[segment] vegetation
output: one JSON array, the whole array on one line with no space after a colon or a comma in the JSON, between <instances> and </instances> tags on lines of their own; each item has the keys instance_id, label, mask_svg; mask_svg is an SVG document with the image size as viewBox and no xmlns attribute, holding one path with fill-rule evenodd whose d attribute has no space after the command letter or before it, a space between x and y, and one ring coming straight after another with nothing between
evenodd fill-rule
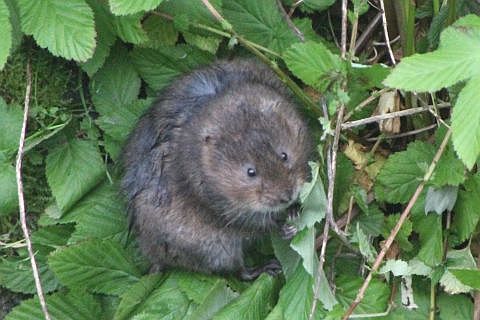
<instances>
[{"instance_id":1,"label":"vegetation","mask_svg":"<svg viewBox=\"0 0 480 320\"><path fill-rule=\"evenodd\" d=\"M57 319L345 319L351 315L371 319L469 319L480 314L480 297L473 294L480 289L479 257L480 177L477 165L480 147L480 3L468 0L379 1L353 0L194 0L40 0L0 0L0 285L0 315L10 319L44 319L20 222L15 164L22 124L26 88L31 83L30 108L22 174L27 208L27 222L50 318ZM275 277L264 275L252 282L242 282L233 277L210 276L177 270L148 275L148 263L136 247L135 238L129 231L125 206L118 192L119 171L118 160L122 145L139 116L175 77L220 58L253 55L270 66L292 90L310 121L318 146L317 162L311 162L312 180L304 186L300 198L302 213L294 222L299 232L290 242L275 235L259 241L247 256L251 265L275 257L282 263L283 273Z\"/></svg>"}]
</instances>

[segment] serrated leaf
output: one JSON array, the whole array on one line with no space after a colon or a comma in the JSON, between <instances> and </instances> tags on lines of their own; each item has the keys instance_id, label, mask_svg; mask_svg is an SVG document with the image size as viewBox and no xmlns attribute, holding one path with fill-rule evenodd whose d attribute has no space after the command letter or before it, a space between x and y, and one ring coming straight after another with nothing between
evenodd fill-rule
<instances>
[{"instance_id":1,"label":"serrated leaf","mask_svg":"<svg viewBox=\"0 0 480 320\"><path fill-rule=\"evenodd\" d=\"M459 269L449 268L449 271L461 282L465 285L477 290L480 290L480 270L478 269Z\"/></svg>"},{"instance_id":2,"label":"serrated leaf","mask_svg":"<svg viewBox=\"0 0 480 320\"><path fill-rule=\"evenodd\" d=\"M141 77L146 81L149 86L158 91L169 84L172 80L181 74L192 70L202 65L210 63L213 57L211 55L197 49L187 46L178 46L174 47L164 47L157 50L150 49L136 48L133 52L131 57L133 63Z\"/></svg>"},{"instance_id":3,"label":"serrated leaf","mask_svg":"<svg viewBox=\"0 0 480 320\"><path fill-rule=\"evenodd\" d=\"M433 267L438 265L441 263L443 256L443 244L442 221L441 222L442 217L434 214L420 216L415 218L413 226L420 237L421 246L417 257L427 265Z\"/></svg>"},{"instance_id":4,"label":"serrated leaf","mask_svg":"<svg viewBox=\"0 0 480 320\"><path fill-rule=\"evenodd\" d=\"M0 216L7 215L15 212L18 207L18 198L16 177L15 168L11 164L7 163L0 163Z\"/></svg>"},{"instance_id":5,"label":"serrated leaf","mask_svg":"<svg viewBox=\"0 0 480 320\"><path fill-rule=\"evenodd\" d=\"M143 17L143 13L139 13L130 15L122 16L114 16L114 24L115 30L119 38L125 42L136 44L138 45L147 41L148 37L145 31L142 26L141 21Z\"/></svg>"},{"instance_id":6,"label":"serrated leaf","mask_svg":"<svg viewBox=\"0 0 480 320\"><path fill-rule=\"evenodd\" d=\"M72 233L75 229L74 224L61 224L57 225L45 226L39 229L32 233L31 238L33 244L38 244L46 246L54 247L54 248L66 245Z\"/></svg>"},{"instance_id":7,"label":"serrated leaf","mask_svg":"<svg viewBox=\"0 0 480 320\"><path fill-rule=\"evenodd\" d=\"M201 1L181 0L176 0L174 1L163 1L160 6L159 10L168 14L172 16L176 19L177 17L182 16L181 20L185 20L188 29L188 24L193 23L197 23L212 26L218 26L218 22L210 12ZM222 8L221 9L222 0L211 0L210 2L220 13ZM179 28L178 30L184 31L186 28Z\"/></svg>"},{"instance_id":8,"label":"serrated leaf","mask_svg":"<svg viewBox=\"0 0 480 320\"><path fill-rule=\"evenodd\" d=\"M63 291L46 297L46 301L48 306L48 310L52 320L62 320L66 319L77 320L82 320L101 319L101 310L100 305L92 295L77 290L73 290L65 294ZM15 307L7 316L4 320L21 320L44 319L44 316L37 297L22 302L19 306Z\"/></svg>"},{"instance_id":9,"label":"serrated leaf","mask_svg":"<svg viewBox=\"0 0 480 320\"><path fill-rule=\"evenodd\" d=\"M102 114L107 113L113 113L114 110L133 103L137 98L140 88L140 78L129 60L128 54L124 46L117 44L114 49L115 55L113 55L106 61L104 66L96 73L92 80L90 91L95 106L98 112Z\"/></svg>"},{"instance_id":10,"label":"serrated leaf","mask_svg":"<svg viewBox=\"0 0 480 320\"><path fill-rule=\"evenodd\" d=\"M406 151L398 152L389 157L377 177L375 187L375 193L378 200L393 203L406 203L410 198L422 180L431 161L434 155L434 146L420 141L416 141L409 144Z\"/></svg>"},{"instance_id":11,"label":"serrated leaf","mask_svg":"<svg viewBox=\"0 0 480 320\"><path fill-rule=\"evenodd\" d=\"M302 212L299 218L294 222L299 230L303 230L305 228L310 228L314 226L316 222L322 221L325 216L326 210L326 203L327 201L322 182L319 176L319 164L315 162L309 162L309 166L311 167L311 173L312 179L310 182L306 182L302 188L299 196L302 204Z\"/></svg>"},{"instance_id":12,"label":"serrated leaf","mask_svg":"<svg viewBox=\"0 0 480 320\"><path fill-rule=\"evenodd\" d=\"M143 277L136 283L131 286L121 295L121 300L115 313L114 318L116 320L130 319L132 315L136 313L136 309L151 295L153 291L157 289L165 279L166 277L162 275L158 274L151 274Z\"/></svg>"},{"instance_id":13,"label":"serrated leaf","mask_svg":"<svg viewBox=\"0 0 480 320\"><path fill-rule=\"evenodd\" d=\"M468 320L473 319L474 310L474 306L472 301L470 297L463 295L455 295L441 294L438 298L438 307L440 312L439 317L440 320L448 320L452 319L461 320Z\"/></svg>"},{"instance_id":14,"label":"serrated leaf","mask_svg":"<svg viewBox=\"0 0 480 320\"><path fill-rule=\"evenodd\" d=\"M80 64L81 68L91 77L101 68L110 53L110 48L114 43L116 39L116 36L114 24L114 19L108 9L108 7L105 3L94 0L87 0L88 5L93 9L97 34L97 44L93 56L86 61Z\"/></svg>"},{"instance_id":15,"label":"serrated leaf","mask_svg":"<svg viewBox=\"0 0 480 320\"><path fill-rule=\"evenodd\" d=\"M443 287L444 291L450 294L469 293L472 289L472 288L466 285L465 285L459 280L447 269L443 275L442 276L439 282Z\"/></svg>"},{"instance_id":16,"label":"serrated leaf","mask_svg":"<svg viewBox=\"0 0 480 320\"><path fill-rule=\"evenodd\" d=\"M175 273L166 273L166 280L159 279L155 275L144 277L143 281L131 287L130 293L125 292L124 297L130 297L123 302L123 312L117 313L115 319L150 319L161 320L182 319L184 318L191 303L191 301L183 294L178 285L179 274ZM155 285L146 282L153 277ZM126 304L130 302L133 303L132 309ZM117 317L117 315L122 317Z\"/></svg>"},{"instance_id":17,"label":"serrated leaf","mask_svg":"<svg viewBox=\"0 0 480 320\"><path fill-rule=\"evenodd\" d=\"M290 70L305 83L323 92L337 76L337 74L342 72L342 63L339 57L333 54L321 43L313 42L309 41L304 43L298 43L291 46L283 55L284 60Z\"/></svg>"},{"instance_id":18,"label":"serrated leaf","mask_svg":"<svg viewBox=\"0 0 480 320\"><path fill-rule=\"evenodd\" d=\"M382 211L375 205L371 205L368 209L369 213L367 214L363 213L359 216L357 221L364 232L369 235L374 237L379 235L382 231L383 226L384 222L384 215Z\"/></svg>"},{"instance_id":19,"label":"serrated leaf","mask_svg":"<svg viewBox=\"0 0 480 320\"><path fill-rule=\"evenodd\" d=\"M43 48L47 48L53 55L84 62L92 56L95 48L95 41L94 16L90 7L82 0L71 0L67 1L57 0L45 0L39 1L19 0L18 5L20 10L22 30L28 35L32 35L38 44Z\"/></svg>"},{"instance_id":20,"label":"serrated leaf","mask_svg":"<svg viewBox=\"0 0 480 320\"><path fill-rule=\"evenodd\" d=\"M374 259L375 259L376 253L368 238L360 227L359 223L357 223L356 228L353 235L354 239L356 239L358 243L360 251L362 255L362 256L366 258L368 262L373 263Z\"/></svg>"},{"instance_id":21,"label":"serrated leaf","mask_svg":"<svg viewBox=\"0 0 480 320\"><path fill-rule=\"evenodd\" d=\"M220 310L213 318L215 320L228 319L263 319L274 306L276 294L276 285L278 280L266 274L262 274L259 278L237 298L235 299Z\"/></svg>"},{"instance_id":22,"label":"serrated leaf","mask_svg":"<svg viewBox=\"0 0 480 320\"><path fill-rule=\"evenodd\" d=\"M203 36L192 33L191 33L184 31L182 34L184 38L187 43L200 49L203 50L210 52L211 54L215 54L217 51L220 44L222 40L222 38L210 36Z\"/></svg>"},{"instance_id":23,"label":"serrated leaf","mask_svg":"<svg viewBox=\"0 0 480 320\"><path fill-rule=\"evenodd\" d=\"M439 189L437 189L430 187L428 188L426 197L425 202L425 214L428 214L430 212L434 212L440 215L446 210L451 211L456 203L458 192L458 187L450 186L446 186Z\"/></svg>"},{"instance_id":24,"label":"serrated leaf","mask_svg":"<svg viewBox=\"0 0 480 320\"><path fill-rule=\"evenodd\" d=\"M282 270L285 277L288 281L293 274L297 268L302 258L290 247L290 241L283 239L276 233L272 233L271 237L273 249L274 249L275 257L278 259L282 266Z\"/></svg>"},{"instance_id":25,"label":"serrated leaf","mask_svg":"<svg viewBox=\"0 0 480 320\"><path fill-rule=\"evenodd\" d=\"M225 18L232 24L235 31L249 40L262 45L280 53L286 49L292 44L299 41L284 19L279 7L275 1L239 0L223 0L222 10Z\"/></svg>"},{"instance_id":26,"label":"serrated leaf","mask_svg":"<svg viewBox=\"0 0 480 320\"><path fill-rule=\"evenodd\" d=\"M19 140L22 124L23 119L23 115L22 108L16 105L7 105L1 96L0 99L0 132L2 132L2 139L0 139L0 152L5 151L16 151L18 147Z\"/></svg>"},{"instance_id":27,"label":"serrated leaf","mask_svg":"<svg viewBox=\"0 0 480 320\"><path fill-rule=\"evenodd\" d=\"M277 305L282 311L284 320L285 319L307 320L313 300L313 279L300 264L296 270L280 291L279 299Z\"/></svg>"},{"instance_id":28,"label":"serrated leaf","mask_svg":"<svg viewBox=\"0 0 480 320\"><path fill-rule=\"evenodd\" d=\"M303 266L308 273L313 277L317 268L318 260L315 249L315 227L310 227L304 229L295 235L295 237L293 238L290 246L302 257L303 262Z\"/></svg>"},{"instance_id":29,"label":"serrated leaf","mask_svg":"<svg viewBox=\"0 0 480 320\"><path fill-rule=\"evenodd\" d=\"M400 248L406 251L410 251L413 247L411 243L410 243L408 239L412 231L413 226L411 221L408 219L406 219L396 236L395 241L399 244ZM382 233L383 237L386 239L389 235L399 220L400 214L392 214L384 217L385 221Z\"/></svg>"},{"instance_id":30,"label":"serrated leaf","mask_svg":"<svg viewBox=\"0 0 480 320\"><path fill-rule=\"evenodd\" d=\"M127 219L126 207L123 200L119 196L119 189L107 182L95 189L79 202L58 221L62 223L71 222L76 222L75 230L69 239L69 243L73 243L93 238L102 239L111 238L116 240L121 243L125 243L129 233Z\"/></svg>"},{"instance_id":31,"label":"serrated leaf","mask_svg":"<svg viewBox=\"0 0 480 320\"><path fill-rule=\"evenodd\" d=\"M28 294L32 294L36 293L36 289L34 279L32 273L32 267L29 259L20 259L5 259L0 262L0 285L14 292ZM56 290L59 286L58 280L50 269L48 268L45 257L36 254L36 261L38 269L43 290L46 293Z\"/></svg>"},{"instance_id":32,"label":"serrated leaf","mask_svg":"<svg viewBox=\"0 0 480 320\"><path fill-rule=\"evenodd\" d=\"M403 276L410 275L411 271L408 263L402 260L396 260L390 259L386 261L386 262L382 267L379 272L380 273L385 273L392 272L393 275L398 277L399 276Z\"/></svg>"},{"instance_id":33,"label":"serrated leaf","mask_svg":"<svg viewBox=\"0 0 480 320\"><path fill-rule=\"evenodd\" d=\"M383 312L387 307L390 294L390 288L383 282L373 278L365 293L364 298L355 311L356 314L375 313ZM363 282L363 279L359 277L340 275L337 279L336 283L337 287L336 294L339 301L344 307L348 307L353 301L357 294L359 289Z\"/></svg>"},{"instance_id":34,"label":"serrated leaf","mask_svg":"<svg viewBox=\"0 0 480 320\"><path fill-rule=\"evenodd\" d=\"M479 74L480 66L480 17L473 15L468 15L458 20L453 25L442 32L441 36L439 49L430 53L419 55L418 54L404 58L387 78L384 82L387 86L406 90L419 92L428 91L432 92L439 90L444 87L448 87L460 81L468 79Z\"/></svg>"},{"instance_id":35,"label":"serrated leaf","mask_svg":"<svg viewBox=\"0 0 480 320\"><path fill-rule=\"evenodd\" d=\"M460 243L468 239L474 231L480 219L479 201L480 197L480 174L471 177L466 181L464 186L465 190L460 190L458 194L458 199L454 209L455 215L452 224L452 230L455 235L455 243Z\"/></svg>"},{"instance_id":36,"label":"serrated leaf","mask_svg":"<svg viewBox=\"0 0 480 320\"><path fill-rule=\"evenodd\" d=\"M46 174L48 183L59 207L62 212L65 212L91 189L101 181L104 176L104 165L102 159L95 143L76 139L72 139L50 150L46 160Z\"/></svg>"},{"instance_id":37,"label":"serrated leaf","mask_svg":"<svg viewBox=\"0 0 480 320\"><path fill-rule=\"evenodd\" d=\"M156 15L152 15L147 18L143 23L143 27L147 34L149 40L145 43L142 44L142 46L150 48L156 49L160 48L164 46L174 46L178 39L179 33L175 28L173 22L165 19Z\"/></svg>"},{"instance_id":38,"label":"serrated leaf","mask_svg":"<svg viewBox=\"0 0 480 320\"><path fill-rule=\"evenodd\" d=\"M475 163L480 153L480 116L478 110L480 106L480 76L476 76L469 80L459 94L453 110L452 119L452 140L456 152L467 168L471 169Z\"/></svg>"},{"instance_id":39,"label":"serrated leaf","mask_svg":"<svg viewBox=\"0 0 480 320\"><path fill-rule=\"evenodd\" d=\"M153 9L157 7L163 0L138 0L134 1L126 0L109 0L110 8L112 12L116 15L124 15L136 13L142 11L148 11Z\"/></svg>"},{"instance_id":40,"label":"serrated leaf","mask_svg":"<svg viewBox=\"0 0 480 320\"><path fill-rule=\"evenodd\" d=\"M115 295L119 295L126 291L129 286L137 282L141 275L128 253L118 242L109 240L95 240L85 242L54 252L49 258L49 265L62 283L68 286L82 287L95 292Z\"/></svg>"},{"instance_id":41,"label":"serrated leaf","mask_svg":"<svg viewBox=\"0 0 480 320\"><path fill-rule=\"evenodd\" d=\"M12 28L10 20L10 14L9 9L4 0L0 0L0 31L1 29L3 34L2 39L0 42L0 70L3 69L11 50L12 46Z\"/></svg>"},{"instance_id":42,"label":"serrated leaf","mask_svg":"<svg viewBox=\"0 0 480 320\"><path fill-rule=\"evenodd\" d=\"M442 187L448 185L453 186L457 186L461 184L465 181L465 167L462 161L456 157L455 153L450 143L448 145L442 156L438 162L435 170L429 182L436 187ZM435 145L440 145L441 141L437 141Z\"/></svg>"}]
</instances>

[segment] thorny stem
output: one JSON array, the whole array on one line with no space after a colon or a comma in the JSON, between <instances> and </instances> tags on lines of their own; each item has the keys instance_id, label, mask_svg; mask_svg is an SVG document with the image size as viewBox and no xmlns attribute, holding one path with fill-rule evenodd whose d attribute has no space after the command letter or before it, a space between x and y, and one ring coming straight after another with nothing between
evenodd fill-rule
<instances>
[{"instance_id":1,"label":"thorny stem","mask_svg":"<svg viewBox=\"0 0 480 320\"><path fill-rule=\"evenodd\" d=\"M24 150L26 132L27 120L28 116L32 83L31 69L30 62L27 62L27 83L24 107L24 111L21 135L20 136L19 144L16 162L16 175L18 196L19 202L20 220L22 229L25 239L31 264L37 293L44 316L46 320L50 320L51 318L49 314L44 295L37 265L32 245L26 220L25 200L24 199L22 176L22 162Z\"/></svg>"},{"instance_id":2,"label":"thorny stem","mask_svg":"<svg viewBox=\"0 0 480 320\"><path fill-rule=\"evenodd\" d=\"M437 164L441 157L448 143L452 133L451 129L449 129L446 134L429 167L422 181L417 188L406 207L402 213L397 223L391 232L384 245L384 246L378 255L370 271L359 290L355 299L352 303L349 308L343 316L342 320L347 320L354 310L362 300L374 273L378 270L387 252L390 248L395 238L410 212L413 206L418 199L426 183L432 176Z\"/></svg>"}]
</instances>

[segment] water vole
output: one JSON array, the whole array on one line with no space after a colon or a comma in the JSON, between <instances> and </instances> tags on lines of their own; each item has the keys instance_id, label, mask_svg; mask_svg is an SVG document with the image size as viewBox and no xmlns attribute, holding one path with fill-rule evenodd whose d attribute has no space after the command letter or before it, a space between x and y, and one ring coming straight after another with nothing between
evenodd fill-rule
<instances>
[{"instance_id":1,"label":"water vole","mask_svg":"<svg viewBox=\"0 0 480 320\"><path fill-rule=\"evenodd\" d=\"M207 273L229 273L240 272L245 278L249 276L244 265L242 249L247 240L277 228L285 215L285 210L296 200L301 186L307 178L310 149L308 130L286 88L268 68L250 60L237 60L232 62L223 61L180 78L162 92L158 101L142 116L125 146L123 158L124 173L122 187L126 195L141 249L156 269L174 266Z\"/></svg>"}]
</instances>

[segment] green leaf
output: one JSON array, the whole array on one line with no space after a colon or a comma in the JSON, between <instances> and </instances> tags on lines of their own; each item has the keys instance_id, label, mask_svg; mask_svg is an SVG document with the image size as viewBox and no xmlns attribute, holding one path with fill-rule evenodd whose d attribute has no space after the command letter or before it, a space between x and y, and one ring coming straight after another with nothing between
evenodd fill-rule
<instances>
[{"instance_id":1,"label":"green leaf","mask_svg":"<svg viewBox=\"0 0 480 320\"><path fill-rule=\"evenodd\" d=\"M450 268L449 270L458 280L464 284L477 290L480 290L480 270L478 269L456 269Z\"/></svg>"},{"instance_id":2,"label":"green leaf","mask_svg":"<svg viewBox=\"0 0 480 320\"><path fill-rule=\"evenodd\" d=\"M326 203L327 201L324 189L323 184L319 176L319 164L315 162L309 162L309 166L311 167L311 173L312 179L310 182L306 182L303 186L300 193L300 200L302 204L302 212L299 218L294 222L299 230L306 228L310 228L314 226L316 222L322 221L325 216L326 208Z\"/></svg>"},{"instance_id":3,"label":"green leaf","mask_svg":"<svg viewBox=\"0 0 480 320\"><path fill-rule=\"evenodd\" d=\"M388 259L382 268L380 269L379 273L385 273L392 272L393 275L398 277L399 276L403 276L410 275L411 273L408 263L402 260L398 260Z\"/></svg>"},{"instance_id":4,"label":"green leaf","mask_svg":"<svg viewBox=\"0 0 480 320\"><path fill-rule=\"evenodd\" d=\"M33 244L39 244L45 246L49 246L55 248L60 247L66 245L72 233L75 229L74 224L59 224L57 225L45 226L37 230L31 235L31 239Z\"/></svg>"},{"instance_id":5,"label":"green leaf","mask_svg":"<svg viewBox=\"0 0 480 320\"><path fill-rule=\"evenodd\" d=\"M375 193L378 201L386 201L392 203L406 203L410 198L422 180L431 161L434 155L434 146L420 141L416 141L409 144L406 151L398 152L389 157L377 177L375 187Z\"/></svg>"},{"instance_id":6,"label":"green leaf","mask_svg":"<svg viewBox=\"0 0 480 320\"><path fill-rule=\"evenodd\" d=\"M310 227L304 229L295 235L296 236L292 239L291 246L302 258L304 267L307 272L313 277L317 268L318 260L315 249L315 228Z\"/></svg>"},{"instance_id":7,"label":"green leaf","mask_svg":"<svg viewBox=\"0 0 480 320\"><path fill-rule=\"evenodd\" d=\"M190 33L185 31L182 33L183 37L187 43L200 49L203 50L210 52L211 54L215 54L217 51L220 44L222 40L222 38L210 36L203 36L192 33Z\"/></svg>"},{"instance_id":8,"label":"green leaf","mask_svg":"<svg viewBox=\"0 0 480 320\"><path fill-rule=\"evenodd\" d=\"M214 320L229 319L264 319L270 310L272 309L275 302L276 294L276 288L277 280L269 275L263 274L255 280L255 282L238 297L221 309L213 318Z\"/></svg>"},{"instance_id":9,"label":"green leaf","mask_svg":"<svg viewBox=\"0 0 480 320\"><path fill-rule=\"evenodd\" d=\"M390 294L390 290L386 283L383 282L374 278L370 283L365 293L364 298L355 310L355 314L376 313L384 312L387 307ZM356 296L360 287L363 283L363 279L359 277L340 275L337 279L336 283L337 287L336 294L339 301L344 307L348 307L352 303Z\"/></svg>"},{"instance_id":10,"label":"green leaf","mask_svg":"<svg viewBox=\"0 0 480 320\"><path fill-rule=\"evenodd\" d=\"M377 254L375 250L371 244L367 236L360 227L359 223L357 223L356 228L353 234L354 239L358 242L359 248L362 255L362 256L366 258L369 263L373 263Z\"/></svg>"},{"instance_id":11,"label":"green leaf","mask_svg":"<svg viewBox=\"0 0 480 320\"><path fill-rule=\"evenodd\" d=\"M74 286L86 288L94 292L115 295L119 295L126 291L129 286L137 282L140 277L140 272L135 265L127 251L116 241L106 240L102 241L98 240L84 242L55 252L49 257L49 265L62 283L68 286Z\"/></svg>"},{"instance_id":12,"label":"green leaf","mask_svg":"<svg viewBox=\"0 0 480 320\"><path fill-rule=\"evenodd\" d=\"M284 19L279 7L275 1L239 0L223 0L222 10L225 18L232 24L235 31L249 40L269 48L279 53L281 53L292 44L299 41Z\"/></svg>"},{"instance_id":13,"label":"green leaf","mask_svg":"<svg viewBox=\"0 0 480 320\"><path fill-rule=\"evenodd\" d=\"M309 41L304 43L298 43L291 46L283 55L284 60L290 70L305 83L321 91L325 91L330 84L342 71L342 63L339 57L333 54L321 43L318 43Z\"/></svg>"},{"instance_id":14,"label":"green leaf","mask_svg":"<svg viewBox=\"0 0 480 320\"><path fill-rule=\"evenodd\" d=\"M138 0L134 1L126 0L109 0L110 8L112 12L116 15L124 15L136 13L142 11L148 11L153 9L157 7L163 0Z\"/></svg>"},{"instance_id":15,"label":"green leaf","mask_svg":"<svg viewBox=\"0 0 480 320\"><path fill-rule=\"evenodd\" d=\"M452 294L465 293L472 291L472 287L462 283L450 270L465 269L472 269L476 268L476 264L475 260L471 254L470 247L466 247L466 248L458 250L451 250L447 252L446 259L446 263L447 269L442 276L440 280L440 284L444 287L445 292Z\"/></svg>"},{"instance_id":16,"label":"green leaf","mask_svg":"<svg viewBox=\"0 0 480 320\"><path fill-rule=\"evenodd\" d=\"M82 0L71 0L67 1L57 0L44 0L40 1L20 0L18 2L21 15L22 30L28 35L32 35L38 44L43 48L47 48L54 55L78 61L85 61L93 55L95 44L94 16L90 7Z\"/></svg>"},{"instance_id":17,"label":"green leaf","mask_svg":"<svg viewBox=\"0 0 480 320\"><path fill-rule=\"evenodd\" d=\"M451 211L456 203L458 192L458 187L450 186L446 186L442 188L437 189L430 187L428 188L426 197L425 202L425 213L434 212L440 215L446 210Z\"/></svg>"},{"instance_id":18,"label":"green leaf","mask_svg":"<svg viewBox=\"0 0 480 320\"><path fill-rule=\"evenodd\" d=\"M136 44L140 44L145 42L148 40L148 36L142 26L141 20L143 19L143 13L136 14L123 16L118 16L114 17L114 24L115 30L119 38L125 42Z\"/></svg>"},{"instance_id":19,"label":"green leaf","mask_svg":"<svg viewBox=\"0 0 480 320\"><path fill-rule=\"evenodd\" d=\"M146 81L149 86L158 91L169 84L172 80L181 74L192 70L202 65L210 63L213 58L211 55L189 46L178 46L174 47L164 47L157 50L138 48L134 49L131 59L141 77Z\"/></svg>"},{"instance_id":20,"label":"green leaf","mask_svg":"<svg viewBox=\"0 0 480 320\"><path fill-rule=\"evenodd\" d=\"M474 307L472 300L468 296L462 295L455 295L441 294L438 298L438 306L440 313L439 320L449 320L453 319L460 320L468 320L473 319Z\"/></svg>"},{"instance_id":21,"label":"green leaf","mask_svg":"<svg viewBox=\"0 0 480 320\"><path fill-rule=\"evenodd\" d=\"M302 258L294 251L290 245L290 241L281 238L278 233L272 233L271 237L273 249L274 249L275 256L281 264L283 273L287 281L293 275L297 268Z\"/></svg>"},{"instance_id":22,"label":"green leaf","mask_svg":"<svg viewBox=\"0 0 480 320\"><path fill-rule=\"evenodd\" d=\"M303 266L299 265L294 273L281 290L277 306L282 310L284 319L307 320L313 300L313 286L314 282L312 277L307 273Z\"/></svg>"},{"instance_id":23,"label":"green leaf","mask_svg":"<svg viewBox=\"0 0 480 320\"><path fill-rule=\"evenodd\" d=\"M71 222L76 222L75 230L69 240L69 244L93 238L102 239L111 238L116 240L121 243L125 243L129 233L127 220L126 207L123 200L119 195L119 189L107 182L95 189L82 199L58 221L62 223Z\"/></svg>"},{"instance_id":24,"label":"green leaf","mask_svg":"<svg viewBox=\"0 0 480 320\"><path fill-rule=\"evenodd\" d=\"M427 265L433 267L438 265L442 262L443 254L443 245L442 222L442 217L434 214L422 215L424 216L415 217L414 223L413 225L415 230L420 236L421 247L417 257Z\"/></svg>"},{"instance_id":25,"label":"green leaf","mask_svg":"<svg viewBox=\"0 0 480 320\"><path fill-rule=\"evenodd\" d=\"M129 60L128 54L124 46L119 44L113 48L115 54L110 56L103 67L96 73L92 80L90 91L95 106L98 112L102 114L107 113L113 113L113 111L133 103L137 98L140 88L140 78Z\"/></svg>"},{"instance_id":26,"label":"green leaf","mask_svg":"<svg viewBox=\"0 0 480 320\"><path fill-rule=\"evenodd\" d=\"M475 230L480 218L479 202L480 196L480 174L471 177L466 181L464 186L465 190L460 190L458 194L458 199L454 209L455 215L452 224L452 230L455 235L455 243L459 244L459 243L463 242L469 238Z\"/></svg>"},{"instance_id":27,"label":"green leaf","mask_svg":"<svg viewBox=\"0 0 480 320\"><path fill-rule=\"evenodd\" d=\"M4 0L0 0L0 30L2 30L3 37L0 43L0 70L3 69L9 55L10 51L12 47L12 27L10 21L10 14L9 9Z\"/></svg>"},{"instance_id":28,"label":"green leaf","mask_svg":"<svg viewBox=\"0 0 480 320\"><path fill-rule=\"evenodd\" d=\"M0 285L14 292L28 294L32 294L36 293L36 288L33 276L32 275L32 269L30 259L20 258L14 259L5 259L0 262ZM56 290L59 286L58 280L50 269L49 269L44 256L37 254L36 257L36 261L40 277L43 290L46 293Z\"/></svg>"},{"instance_id":29,"label":"green leaf","mask_svg":"<svg viewBox=\"0 0 480 320\"><path fill-rule=\"evenodd\" d=\"M191 303L180 289L178 285L178 280L183 276L173 272L166 274L167 278L163 281L154 275L144 277L139 283L131 287L123 296L122 304L125 308L119 309L123 311L115 315L115 319L151 319L160 320L183 319L184 318ZM129 308L128 302L134 304ZM147 282L151 279L153 283Z\"/></svg>"},{"instance_id":30,"label":"green leaf","mask_svg":"<svg viewBox=\"0 0 480 320\"><path fill-rule=\"evenodd\" d=\"M473 15L469 15L460 19L451 26L443 31L441 36L439 49L433 52L421 55L417 54L403 59L397 66L384 82L387 86L416 92L429 91L431 92L439 90L444 87L448 87L460 81L468 79L479 74L480 66L480 17Z\"/></svg>"},{"instance_id":31,"label":"green leaf","mask_svg":"<svg viewBox=\"0 0 480 320\"><path fill-rule=\"evenodd\" d=\"M305 0L303 3L304 5L313 10L321 11L325 10L332 5L335 1L336 0Z\"/></svg>"},{"instance_id":32,"label":"green leaf","mask_svg":"<svg viewBox=\"0 0 480 320\"><path fill-rule=\"evenodd\" d=\"M175 28L173 22L165 19L161 17L154 15L150 15L143 23L143 27L147 34L149 40L141 45L142 46L155 49L158 49L164 46L174 46L178 39L179 33Z\"/></svg>"},{"instance_id":33,"label":"green leaf","mask_svg":"<svg viewBox=\"0 0 480 320\"><path fill-rule=\"evenodd\" d=\"M399 244L400 248L406 251L410 251L414 248L408 239L412 232L413 224L408 218L403 224L398 233L395 239L395 241ZM382 233L383 237L387 239L391 231L395 226L400 218L400 214L392 214L385 217L385 222Z\"/></svg>"},{"instance_id":34,"label":"green leaf","mask_svg":"<svg viewBox=\"0 0 480 320\"><path fill-rule=\"evenodd\" d=\"M94 142L72 139L50 150L46 160L46 172L48 183L50 187L58 205L62 212L66 212L76 202L101 181L104 176L104 167L102 159L95 143Z\"/></svg>"},{"instance_id":35,"label":"green leaf","mask_svg":"<svg viewBox=\"0 0 480 320\"><path fill-rule=\"evenodd\" d=\"M76 320L82 320L101 319L101 310L100 305L92 295L77 290L73 290L65 294L63 291L46 297L46 301L48 306L48 310L52 320L63 320L67 319ZM19 306L15 307L5 320L21 320L44 319L44 316L37 297L23 301Z\"/></svg>"},{"instance_id":36,"label":"green leaf","mask_svg":"<svg viewBox=\"0 0 480 320\"><path fill-rule=\"evenodd\" d=\"M437 188L447 186L457 186L461 184L465 181L465 167L463 163L455 154L453 150L453 146L450 142L447 147L442 156L438 162L435 170L429 182ZM439 146L444 136L440 139L440 141L436 141L436 145ZM436 138L439 136L437 133Z\"/></svg>"},{"instance_id":37,"label":"green leaf","mask_svg":"<svg viewBox=\"0 0 480 320\"><path fill-rule=\"evenodd\" d=\"M93 56L85 62L80 64L81 68L91 77L101 68L110 53L110 48L114 43L116 39L116 34L114 24L114 19L110 12L106 3L95 1L97 0L87 0L88 5L93 9L97 34L97 44Z\"/></svg>"},{"instance_id":38,"label":"green leaf","mask_svg":"<svg viewBox=\"0 0 480 320\"><path fill-rule=\"evenodd\" d=\"M8 163L0 163L0 217L15 212L18 207L18 198L16 177L15 168Z\"/></svg>"},{"instance_id":39,"label":"green leaf","mask_svg":"<svg viewBox=\"0 0 480 320\"><path fill-rule=\"evenodd\" d=\"M0 139L0 152L5 151L16 151L18 147L22 125L23 119L23 113L21 107L16 105L7 105L1 96L0 98L0 130L2 133L2 139Z\"/></svg>"},{"instance_id":40,"label":"green leaf","mask_svg":"<svg viewBox=\"0 0 480 320\"><path fill-rule=\"evenodd\" d=\"M360 226L365 233L371 236L375 237L379 235L382 231L383 226L384 222L384 215L382 211L375 205L370 204L369 209L368 208L369 214L361 213L357 220ZM397 238L398 240L398 235Z\"/></svg>"},{"instance_id":41,"label":"green leaf","mask_svg":"<svg viewBox=\"0 0 480 320\"><path fill-rule=\"evenodd\" d=\"M176 0L174 1L163 1L160 6L159 11L166 13L176 18L182 16L185 21L192 24L197 23L206 25L211 26L218 26L218 22L210 12L201 1L181 0ZM221 8L222 0L210 0L209 2L219 11L221 12ZM178 29L183 31L185 29Z\"/></svg>"},{"instance_id":42,"label":"green leaf","mask_svg":"<svg viewBox=\"0 0 480 320\"><path fill-rule=\"evenodd\" d=\"M468 81L464 88L460 92L454 107L452 117L452 139L455 150L460 158L469 169L471 169L475 163L480 152L480 116L478 110L480 107L480 76L476 76Z\"/></svg>"},{"instance_id":43,"label":"green leaf","mask_svg":"<svg viewBox=\"0 0 480 320\"><path fill-rule=\"evenodd\" d=\"M115 314L114 319L117 320L129 319L136 313L136 309L151 295L153 291L157 289L165 279L165 276L157 274L151 274L143 277L136 283L131 286L122 294L120 302Z\"/></svg>"}]
</instances>

